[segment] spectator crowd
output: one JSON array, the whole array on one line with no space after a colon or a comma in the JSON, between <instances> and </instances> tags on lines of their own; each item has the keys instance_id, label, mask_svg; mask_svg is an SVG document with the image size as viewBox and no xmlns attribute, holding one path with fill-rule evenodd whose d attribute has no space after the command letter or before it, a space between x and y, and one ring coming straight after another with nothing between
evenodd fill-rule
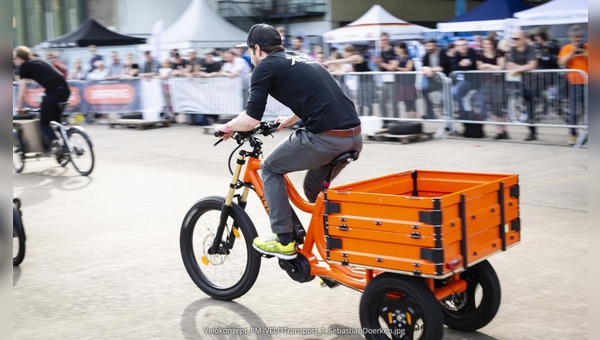
<instances>
[{"instance_id":1,"label":"spectator crowd","mask_svg":"<svg viewBox=\"0 0 600 340\"><path fill-rule=\"evenodd\" d=\"M374 104L378 104L380 116L390 118L414 118L431 119L440 118L441 113L434 110L443 86L437 74L450 75L453 71L452 96L456 104L458 118L465 120L482 120L488 117L498 122L496 139L510 139L507 127L501 123L507 121L507 90L511 79L520 81L526 112L523 122L531 124L526 141L537 140L535 107L537 98L556 84L556 73L528 73L537 69L555 70L561 68L588 71L587 43L583 43L585 32L576 24L567 30L570 42L561 46L544 32L528 36L522 31L515 32L507 39L499 41L494 33L484 37L475 35L471 41L460 37L442 48L435 39L424 41L390 41L389 34L383 33L380 38L380 51L376 52L374 46L346 45L340 49L332 47L326 58L322 46L317 44L309 46L303 37L297 36L287 41L283 27L279 27L287 50L308 55L328 69L348 95L355 101L360 115L374 115ZM133 53L127 51L123 60L117 51L111 51L107 61L94 46L88 46L90 56L87 62L75 57L68 65L53 51L46 52L46 59L68 79L78 80L126 79L159 77L163 79L171 77L203 78L220 77L242 77L244 100L248 99L248 90L253 66L247 51L242 48L206 51L201 57L194 49L187 50L185 54L176 49L170 51L168 58L159 61L148 51L143 52L143 57L138 62ZM562 84L568 87L563 96L569 101L567 123L574 125L581 120L582 109L577 103L582 103L587 80L577 73L562 75ZM356 77L355 90L352 94L344 75L349 72L369 72L382 72L378 78L369 73ZM571 129L569 142L573 144L577 134L575 129ZM423 98L422 110L417 110L416 101ZM474 103L479 109L473 109ZM480 73L469 71L485 71Z\"/></svg>"}]
</instances>

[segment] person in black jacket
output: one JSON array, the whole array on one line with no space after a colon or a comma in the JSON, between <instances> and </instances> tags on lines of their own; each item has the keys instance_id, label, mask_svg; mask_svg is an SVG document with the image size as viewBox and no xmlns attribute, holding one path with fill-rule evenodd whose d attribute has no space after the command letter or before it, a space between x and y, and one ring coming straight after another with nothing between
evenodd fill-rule
<instances>
[{"instance_id":1,"label":"person in black jacket","mask_svg":"<svg viewBox=\"0 0 600 340\"><path fill-rule=\"evenodd\" d=\"M329 169L329 162L342 153L352 150L359 152L362 150L362 136L360 130L360 122L353 102L345 94L326 68L306 54L285 51L278 31L268 24L257 24L250 29L246 44L249 49L252 62L255 67L251 77L250 95L243 112L225 124L217 126L215 130L224 133L223 139L229 139L234 131L249 131L258 125L263 116L269 95L288 107L294 113L288 116L275 118L275 122L280 123L278 130L289 127L301 119L304 126L282 141L261 163L261 174L263 179L265 199L268 205L271 228L275 236L254 238L253 246L259 252L283 259L292 259L297 256L293 232L292 212L283 175L290 172L308 170L304 180L304 191L308 201L315 202ZM334 175L340 173L337 167Z\"/></svg>"},{"instance_id":2,"label":"person in black jacket","mask_svg":"<svg viewBox=\"0 0 600 340\"><path fill-rule=\"evenodd\" d=\"M62 109L58 104L67 101L70 95L70 90L64 76L53 66L48 62L39 58L34 58L30 49L25 46L17 46L13 52L13 57L16 64L19 65L19 77L20 75L16 109L18 113L22 111L25 95L27 80L30 79L36 82L45 89L45 94L42 101L40 109L40 124L42 132L44 145L47 152L51 151L53 144L58 138L50 126L51 121L62 122Z\"/></svg>"},{"instance_id":3,"label":"person in black jacket","mask_svg":"<svg viewBox=\"0 0 600 340\"><path fill-rule=\"evenodd\" d=\"M460 119L474 119L471 114L472 110L470 103L470 99L467 95L471 89L477 88L476 79L476 75L465 73L457 73L452 90L453 96L458 105ZM460 38L455 42L456 52L453 62L452 71L471 71L477 69L477 56L475 50L469 47L466 39Z\"/></svg>"},{"instance_id":4,"label":"person in black jacket","mask_svg":"<svg viewBox=\"0 0 600 340\"><path fill-rule=\"evenodd\" d=\"M436 39L431 39L425 42L426 53L423 59L423 64L421 69L423 76L422 86L423 96L425 101L426 113L423 117L425 119L434 119L435 115L433 111L433 103L431 102L430 95L435 92L441 91L443 86L442 80L436 73L440 72L446 75L451 71L451 60L447 53L438 46Z\"/></svg>"}]
</instances>

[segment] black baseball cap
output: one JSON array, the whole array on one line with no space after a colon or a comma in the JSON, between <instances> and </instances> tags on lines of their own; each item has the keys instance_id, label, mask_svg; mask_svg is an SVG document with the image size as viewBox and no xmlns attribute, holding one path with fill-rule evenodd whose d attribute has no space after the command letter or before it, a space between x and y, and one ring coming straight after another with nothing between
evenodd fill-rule
<instances>
[{"instance_id":1,"label":"black baseball cap","mask_svg":"<svg viewBox=\"0 0 600 340\"><path fill-rule=\"evenodd\" d=\"M262 46L277 46L282 45L282 40L281 36L277 30L273 27L264 23L259 24L255 24L249 31L246 43L236 45L236 47L245 47L257 45Z\"/></svg>"}]
</instances>

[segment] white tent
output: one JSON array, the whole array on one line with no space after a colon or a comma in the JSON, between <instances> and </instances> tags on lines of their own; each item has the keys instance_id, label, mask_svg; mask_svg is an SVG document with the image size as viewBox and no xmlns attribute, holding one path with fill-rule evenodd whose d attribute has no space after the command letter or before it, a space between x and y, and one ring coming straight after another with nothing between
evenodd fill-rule
<instances>
[{"instance_id":1,"label":"white tent","mask_svg":"<svg viewBox=\"0 0 600 340\"><path fill-rule=\"evenodd\" d=\"M437 30L440 32L469 32L492 31L502 31L506 29L509 19L502 19L500 20L485 20L477 21L455 22L441 22L437 24Z\"/></svg>"},{"instance_id":2,"label":"white tent","mask_svg":"<svg viewBox=\"0 0 600 340\"><path fill-rule=\"evenodd\" d=\"M516 23L521 26L552 25L578 23L588 23L588 0L554 0L549 2L524 11L517 12L513 15L520 20Z\"/></svg>"},{"instance_id":3,"label":"white tent","mask_svg":"<svg viewBox=\"0 0 600 340\"><path fill-rule=\"evenodd\" d=\"M203 47L205 48L232 47L236 44L246 41L247 32L241 30L228 22L216 13L206 4L205 0L192 0L189 6L175 22L161 34L160 41L162 49L179 48Z\"/></svg>"},{"instance_id":4,"label":"white tent","mask_svg":"<svg viewBox=\"0 0 600 340\"><path fill-rule=\"evenodd\" d=\"M388 33L392 41L396 40L419 39L424 31L429 30L428 28L410 23L397 18L388 12L379 5L375 5L357 20L343 27L327 32L323 34L324 42L329 43L361 42L368 41L379 41L381 33L385 32Z\"/></svg>"}]
</instances>

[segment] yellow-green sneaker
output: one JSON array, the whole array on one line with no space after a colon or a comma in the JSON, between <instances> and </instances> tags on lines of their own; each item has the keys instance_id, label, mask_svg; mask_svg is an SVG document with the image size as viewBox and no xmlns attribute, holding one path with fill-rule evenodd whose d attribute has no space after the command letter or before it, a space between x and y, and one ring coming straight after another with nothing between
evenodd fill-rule
<instances>
[{"instance_id":1,"label":"yellow-green sneaker","mask_svg":"<svg viewBox=\"0 0 600 340\"><path fill-rule=\"evenodd\" d=\"M281 259L288 260L294 259L297 255L296 250L296 244L295 240L284 246L281 244L277 235L273 235L266 237L258 237L253 240L253 247L260 253L274 256Z\"/></svg>"}]
</instances>

